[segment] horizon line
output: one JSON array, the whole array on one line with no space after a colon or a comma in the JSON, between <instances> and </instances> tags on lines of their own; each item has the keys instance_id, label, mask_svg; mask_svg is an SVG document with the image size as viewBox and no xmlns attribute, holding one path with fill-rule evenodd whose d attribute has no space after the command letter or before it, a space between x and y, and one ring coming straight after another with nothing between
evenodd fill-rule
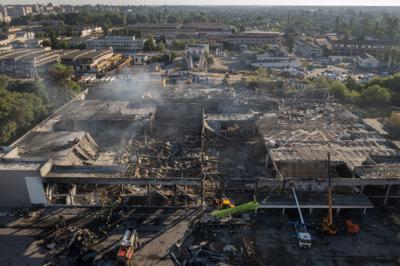
<instances>
[{"instance_id":1,"label":"horizon line","mask_svg":"<svg viewBox=\"0 0 400 266\"><path fill-rule=\"evenodd\" d=\"M18 4L12 3L0 4L0 5L9 5L13 6L24 5L32 5L39 4L46 5L50 3L54 6L62 6L66 5L73 6L121 6L150 6L154 7L161 6L159 7L166 6L178 6L185 7L183 6L202 7L208 7L206 6L215 7L219 6L224 7L230 6L235 7L258 7L256 6L263 7L326 7L353 7L357 8L362 7L391 7L400 8L400 2L399 5L351 5L323 5L301 4L300 5L294 4L278 4L280 5L272 4L245 4L247 5L241 4L203 4L205 5L199 4L105 4L101 3L85 4L68 4L60 3L53 3L53 1L49 1L46 3L16 3Z\"/></svg>"}]
</instances>

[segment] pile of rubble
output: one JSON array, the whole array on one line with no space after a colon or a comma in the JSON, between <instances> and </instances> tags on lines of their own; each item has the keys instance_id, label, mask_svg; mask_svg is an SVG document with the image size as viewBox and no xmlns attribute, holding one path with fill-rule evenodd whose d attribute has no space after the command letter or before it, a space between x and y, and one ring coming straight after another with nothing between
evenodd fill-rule
<instances>
[{"instance_id":1,"label":"pile of rubble","mask_svg":"<svg viewBox=\"0 0 400 266\"><path fill-rule=\"evenodd\" d=\"M229 265L233 262L240 262L239 259L240 252L234 245L230 244L226 244L222 242L211 242L203 241L198 245L194 245L184 249L182 252L182 265Z\"/></svg>"},{"instance_id":2,"label":"pile of rubble","mask_svg":"<svg viewBox=\"0 0 400 266\"><path fill-rule=\"evenodd\" d=\"M73 264L79 262L88 263L92 261L97 254L92 248L99 240L98 236L93 232L89 229L72 226L64 227L62 220L57 226L57 230L49 237L43 243L45 248L51 250L49 254L55 256L59 258L63 257L68 258L68 261Z\"/></svg>"},{"instance_id":3,"label":"pile of rubble","mask_svg":"<svg viewBox=\"0 0 400 266\"><path fill-rule=\"evenodd\" d=\"M237 241L233 243L221 241L203 241L198 244L187 247L183 247L178 258L175 257L178 262L182 265L245 265L246 263L250 263L250 265L265 265L262 259L256 255L251 241L244 239L241 241Z\"/></svg>"},{"instance_id":4,"label":"pile of rubble","mask_svg":"<svg viewBox=\"0 0 400 266\"><path fill-rule=\"evenodd\" d=\"M123 210L119 208L119 204L117 201L112 207L99 209L96 213L94 222L90 225L87 226L92 229L77 227L79 226L68 225L66 220L61 214L58 218L58 222L53 233L49 234L43 241L43 247L48 250L51 257L60 259L65 258L68 262L69 265L83 264L84 265L90 264L95 258L97 254L94 247L97 243L108 236L108 232L117 226L124 214Z\"/></svg>"},{"instance_id":5,"label":"pile of rubble","mask_svg":"<svg viewBox=\"0 0 400 266\"><path fill-rule=\"evenodd\" d=\"M183 148L183 143L187 144L189 140L188 139L176 140L173 142L168 141L164 142L154 139L145 139L144 141L134 140L130 140L125 150L117 159L120 163L127 166L127 175L137 177L170 177L193 176L199 174L200 160L200 155L197 153Z\"/></svg>"}]
</instances>

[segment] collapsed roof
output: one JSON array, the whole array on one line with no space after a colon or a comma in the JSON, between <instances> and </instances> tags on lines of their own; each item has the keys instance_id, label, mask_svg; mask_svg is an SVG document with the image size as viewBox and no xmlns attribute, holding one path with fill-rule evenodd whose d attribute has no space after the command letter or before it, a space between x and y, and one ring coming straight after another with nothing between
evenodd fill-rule
<instances>
[{"instance_id":1,"label":"collapsed roof","mask_svg":"<svg viewBox=\"0 0 400 266\"><path fill-rule=\"evenodd\" d=\"M393 143L383 137L377 132L368 126L359 118L339 105L335 104L316 104L305 107L295 107L283 108L277 113L267 114L257 123L259 130L263 137L266 145L270 151L271 157L276 162L292 162L301 161L306 162L327 161L327 152L330 152L332 162L344 162L350 169L363 164L363 162L371 156L394 156L399 154L399 151Z\"/></svg>"},{"instance_id":2,"label":"collapsed roof","mask_svg":"<svg viewBox=\"0 0 400 266\"><path fill-rule=\"evenodd\" d=\"M52 159L55 164L60 165L78 165L93 164L99 156L99 150L97 145L88 133L84 132L30 132L29 136L21 141L18 145L18 157L25 158Z\"/></svg>"}]
</instances>

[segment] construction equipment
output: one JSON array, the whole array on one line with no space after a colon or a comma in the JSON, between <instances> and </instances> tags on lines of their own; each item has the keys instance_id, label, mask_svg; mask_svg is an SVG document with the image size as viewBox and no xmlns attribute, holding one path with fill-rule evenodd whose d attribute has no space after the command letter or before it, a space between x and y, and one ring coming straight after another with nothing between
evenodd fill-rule
<instances>
[{"instance_id":1,"label":"construction equipment","mask_svg":"<svg viewBox=\"0 0 400 266\"><path fill-rule=\"evenodd\" d=\"M252 201L238 206L220 210L218 210L211 212L211 216L218 218L222 218L235 214L251 211L253 211L257 210L258 206L258 204L256 201Z\"/></svg>"},{"instance_id":2,"label":"construction equipment","mask_svg":"<svg viewBox=\"0 0 400 266\"><path fill-rule=\"evenodd\" d=\"M352 220L347 220L345 221L346 229L347 233L351 235L355 235L359 233L360 232L360 228L358 224L352 222Z\"/></svg>"},{"instance_id":3,"label":"construction equipment","mask_svg":"<svg viewBox=\"0 0 400 266\"><path fill-rule=\"evenodd\" d=\"M120 246L117 255L117 263L125 265L128 265L129 263L133 258L135 251L136 250L137 250L139 246L138 235L137 231L132 229L127 229L120 243Z\"/></svg>"},{"instance_id":4,"label":"construction equipment","mask_svg":"<svg viewBox=\"0 0 400 266\"><path fill-rule=\"evenodd\" d=\"M216 199L215 201L218 209L220 210L228 208L234 208L235 206L229 198L223 198L221 199Z\"/></svg>"},{"instance_id":5,"label":"construction equipment","mask_svg":"<svg viewBox=\"0 0 400 266\"><path fill-rule=\"evenodd\" d=\"M296 225L295 227L297 234L299 246L301 248L311 248L312 241L311 234L307 232L307 228L304 221L301 210L296 193L294 186L292 186L292 189L297 207L300 219L301 224L300 225L300 230Z\"/></svg>"},{"instance_id":6,"label":"construction equipment","mask_svg":"<svg viewBox=\"0 0 400 266\"><path fill-rule=\"evenodd\" d=\"M333 215L332 206L333 202L332 195L331 181L330 172L330 153L328 153L328 212L327 217L323 218L323 220L321 224L321 228L324 233L330 235L336 235L337 231L337 230L333 223Z\"/></svg>"}]
</instances>

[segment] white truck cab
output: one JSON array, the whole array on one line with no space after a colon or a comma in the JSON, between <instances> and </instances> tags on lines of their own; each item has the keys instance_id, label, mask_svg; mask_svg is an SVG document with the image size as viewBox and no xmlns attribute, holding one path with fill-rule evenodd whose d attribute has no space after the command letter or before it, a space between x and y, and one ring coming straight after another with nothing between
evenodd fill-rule
<instances>
[{"instance_id":1,"label":"white truck cab","mask_svg":"<svg viewBox=\"0 0 400 266\"><path fill-rule=\"evenodd\" d=\"M311 248L312 240L311 242L311 237L310 233L304 232L299 232L298 235L299 247L302 248Z\"/></svg>"}]
</instances>

